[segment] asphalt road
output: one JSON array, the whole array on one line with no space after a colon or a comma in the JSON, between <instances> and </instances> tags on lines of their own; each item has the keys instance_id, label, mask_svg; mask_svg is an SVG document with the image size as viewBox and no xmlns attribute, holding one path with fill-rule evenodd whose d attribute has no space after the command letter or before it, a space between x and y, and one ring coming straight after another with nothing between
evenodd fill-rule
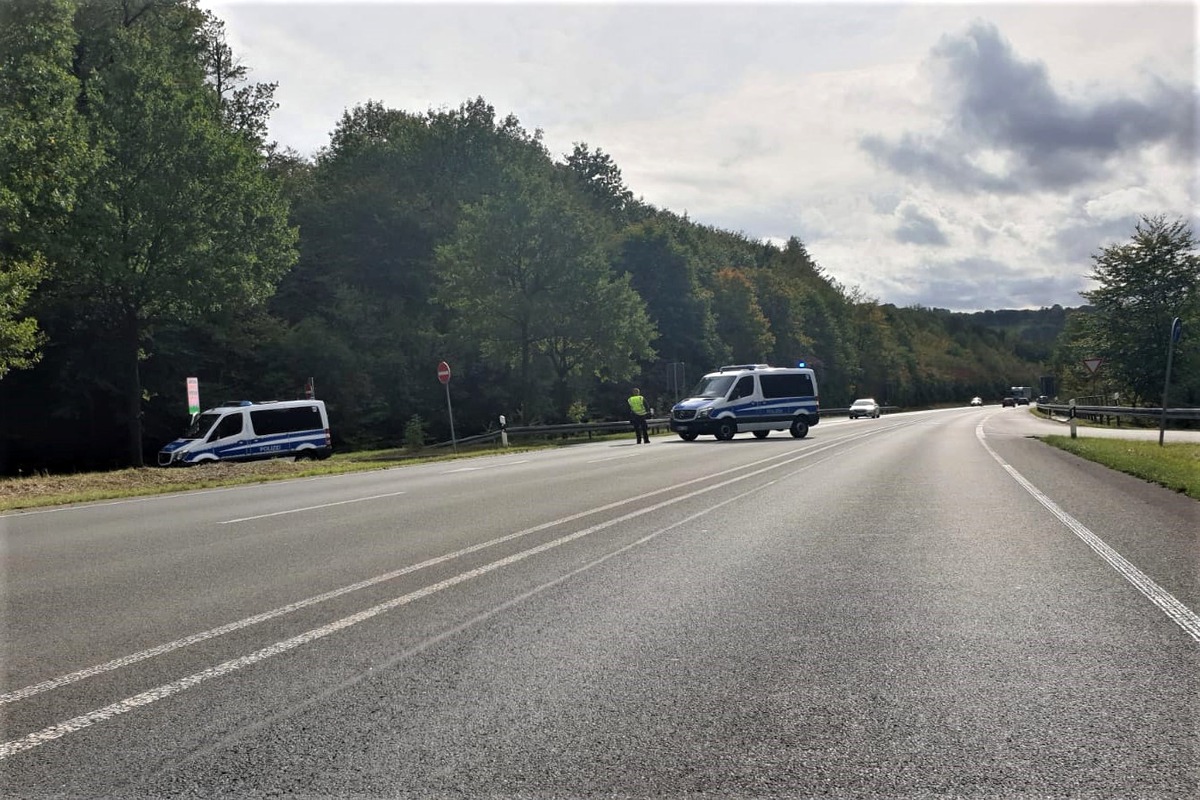
<instances>
[{"instance_id":1,"label":"asphalt road","mask_svg":"<svg viewBox=\"0 0 1200 800\"><path fill-rule=\"evenodd\" d=\"M614 442L326 478L0 516L4 622L0 794L13 798L274 797L959 797L1194 798L1200 791L1200 503L1065 454L1028 437L1048 425L1013 409L989 407L821 422L804 441L775 433L765 440Z\"/></svg>"}]
</instances>

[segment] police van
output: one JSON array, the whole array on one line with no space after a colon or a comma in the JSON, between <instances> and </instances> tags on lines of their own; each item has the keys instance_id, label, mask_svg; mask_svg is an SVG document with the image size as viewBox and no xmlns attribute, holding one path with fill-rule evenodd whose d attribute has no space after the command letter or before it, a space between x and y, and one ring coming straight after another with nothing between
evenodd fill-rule
<instances>
[{"instance_id":1,"label":"police van","mask_svg":"<svg viewBox=\"0 0 1200 800\"><path fill-rule=\"evenodd\" d=\"M331 436L325 404L318 400L264 402L230 401L197 416L183 437L168 444L158 454L159 466L180 466L219 461L247 461L283 457L323 459L332 454Z\"/></svg>"},{"instance_id":2,"label":"police van","mask_svg":"<svg viewBox=\"0 0 1200 800\"><path fill-rule=\"evenodd\" d=\"M730 440L739 432L748 431L758 438L765 438L770 432L788 430L794 438L805 438L810 427L819 423L818 389L814 371L808 368L780 368L762 364L724 365L718 371L704 375L688 397L673 406L670 417L670 428L686 441L693 441L701 434L712 435L719 440Z\"/></svg>"}]
</instances>

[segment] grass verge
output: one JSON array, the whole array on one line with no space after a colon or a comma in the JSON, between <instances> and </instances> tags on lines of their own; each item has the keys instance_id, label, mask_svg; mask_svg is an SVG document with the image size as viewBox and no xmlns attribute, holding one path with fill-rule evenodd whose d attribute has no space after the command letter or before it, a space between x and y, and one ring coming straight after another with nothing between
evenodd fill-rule
<instances>
[{"instance_id":1,"label":"grass verge","mask_svg":"<svg viewBox=\"0 0 1200 800\"><path fill-rule=\"evenodd\" d=\"M13 478L0 478L0 512L154 495L382 469L429 462L488 455L511 454L540 448L536 446L500 447L461 449L459 453L425 451L415 454L392 450L337 454L324 461L295 461L284 459L243 463L214 463L185 468L150 467L103 472L64 474L43 473Z\"/></svg>"},{"instance_id":2,"label":"grass verge","mask_svg":"<svg viewBox=\"0 0 1200 800\"><path fill-rule=\"evenodd\" d=\"M1046 443L1108 467L1157 484L1200 501L1200 443L1167 443L1160 447L1156 441L1113 439L1090 437L1072 438L1068 436L1053 435L1039 438Z\"/></svg>"}]
</instances>

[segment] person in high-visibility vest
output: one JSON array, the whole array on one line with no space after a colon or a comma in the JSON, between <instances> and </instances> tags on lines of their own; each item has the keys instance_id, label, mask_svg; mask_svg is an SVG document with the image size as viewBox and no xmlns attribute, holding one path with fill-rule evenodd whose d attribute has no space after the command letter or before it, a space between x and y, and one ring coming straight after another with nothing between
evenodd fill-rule
<instances>
[{"instance_id":1,"label":"person in high-visibility vest","mask_svg":"<svg viewBox=\"0 0 1200 800\"><path fill-rule=\"evenodd\" d=\"M630 421L634 429L638 443L649 443L649 437L646 419L648 415L647 406L639 388L633 388L633 394L627 399L630 411Z\"/></svg>"}]
</instances>

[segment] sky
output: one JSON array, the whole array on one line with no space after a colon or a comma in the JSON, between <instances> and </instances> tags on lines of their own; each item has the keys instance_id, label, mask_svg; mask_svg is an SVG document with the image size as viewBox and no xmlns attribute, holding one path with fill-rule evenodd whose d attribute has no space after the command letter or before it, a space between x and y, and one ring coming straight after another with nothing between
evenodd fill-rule
<instances>
[{"instance_id":1,"label":"sky","mask_svg":"<svg viewBox=\"0 0 1200 800\"><path fill-rule=\"evenodd\" d=\"M797 236L828 276L878 302L972 311L1082 305L1097 252L1131 238L1140 217L1159 215L1187 220L1200 238L1197 159L1197 6L1195 2L1080 3L694 2L340 2L199 0L225 22L228 42L256 81L278 82L270 138L309 157L325 146L343 112L371 100L404 111L450 110L481 96L502 118L512 113L527 131L539 130L552 157L561 162L580 141L611 156L635 197L701 224L780 244Z\"/></svg>"}]
</instances>

